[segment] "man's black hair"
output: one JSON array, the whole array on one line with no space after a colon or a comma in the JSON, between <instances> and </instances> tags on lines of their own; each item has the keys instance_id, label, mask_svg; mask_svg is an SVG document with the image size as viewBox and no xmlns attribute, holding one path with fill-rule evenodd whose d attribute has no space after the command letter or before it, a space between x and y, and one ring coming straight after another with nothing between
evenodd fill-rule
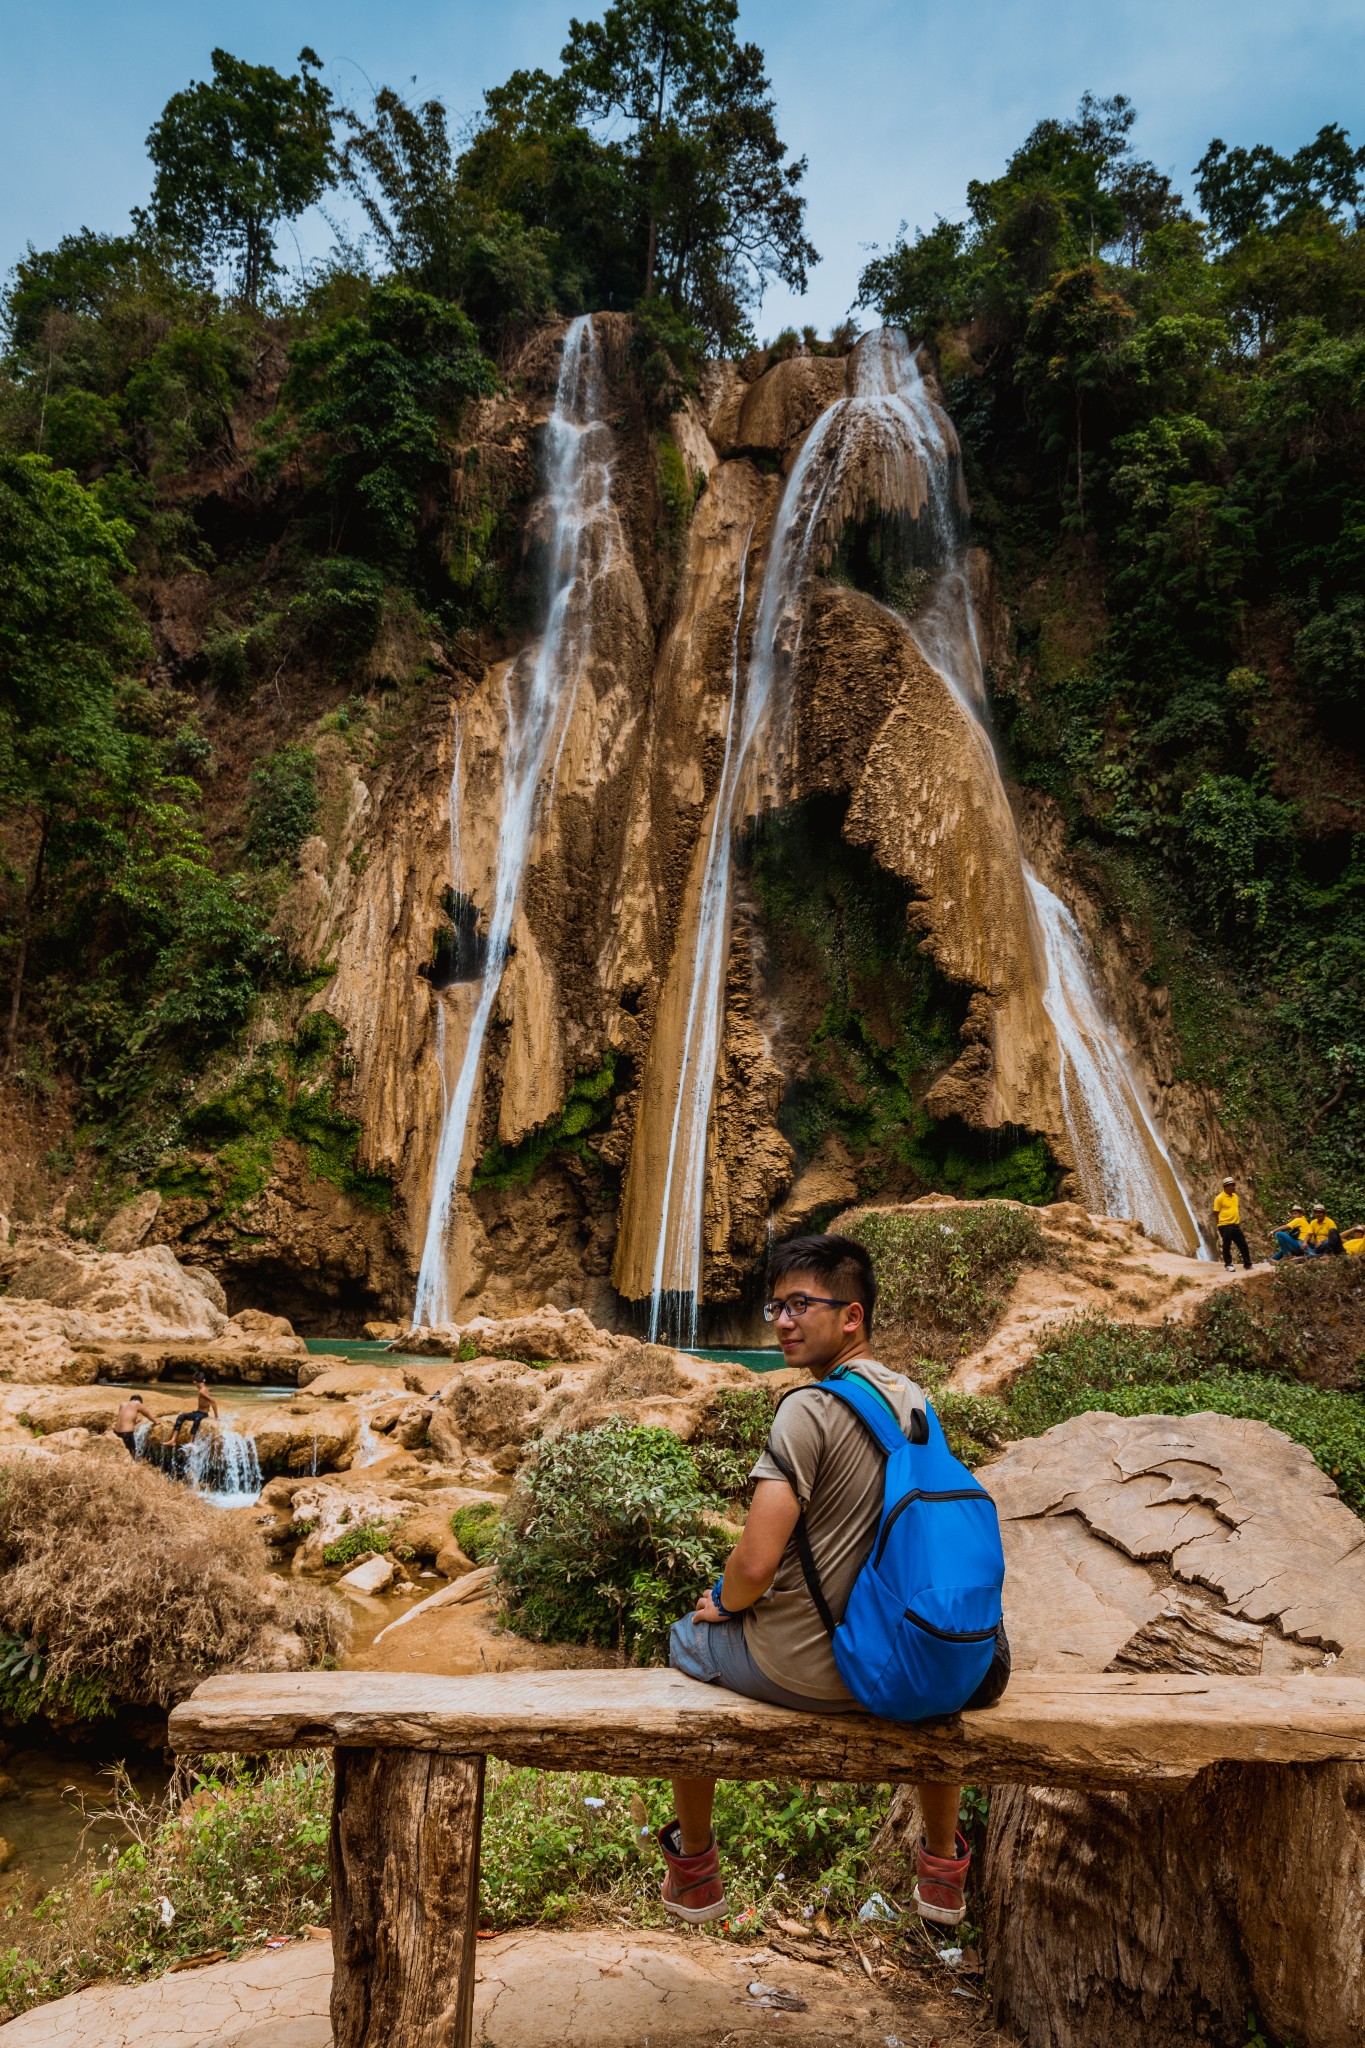
<instances>
[{"instance_id":1,"label":"man's black hair","mask_svg":"<svg viewBox=\"0 0 1365 2048\"><path fill-rule=\"evenodd\" d=\"M877 1284L871 1259L863 1244L840 1234L822 1234L796 1237L772 1249L767 1266L767 1287L769 1295L778 1279L797 1274L815 1279L832 1297L860 1302L864 1309L864 1331L871 1333L877 1296Z\"/></svg>"}]
</instances>

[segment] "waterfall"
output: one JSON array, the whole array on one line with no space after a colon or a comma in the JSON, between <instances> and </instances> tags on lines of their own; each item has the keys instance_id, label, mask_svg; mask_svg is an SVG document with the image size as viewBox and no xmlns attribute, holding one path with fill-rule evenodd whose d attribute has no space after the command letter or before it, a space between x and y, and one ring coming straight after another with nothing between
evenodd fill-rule
<instances>
[{"instance_id":1,"label":"waterfall","mask_svg":"<svg viewBox=\"0 0 1365 2048\"><path fill-rule=\"evenodd\" d=\"M169 1476L183 1481L189 1488L214 1506L235 1507L253 1505L262 1490L263 1478L253 1438L222 1417L216 1422L204 1421L188 1444L175 1445L154 1440L151 1420L139 1425L134 1437L137 1459L153 1464Z\"/></svg>"},{"instance_id":2,"label":"waterfall","mask_svg":"<svg viewBox=\"0 0 1365 2048\"><path fill-rule=\"evenodd\" d=\"M185 1455L186 1476L192 1489L216 1505L229 1507L251 1505L257 1500L262 1487L262 1475L253 1439L225 1420L220 1420L215 1428L211 1423L201 1425Z\"/></svg>"},{"instance_id":3,"label":"waterfall","mask_svg":"<svg viewBox=\"0 0 1365 2048\"><path fill-rule=\"evenodd\" d=\"M949 458L957 454L951 425L919 392L908 400L899 371L903 337L870 336L851 363L852 390L821 413L802 445L779 500L762 576L750 655L741 686L741 640L750 538L745 544L731 653L731 690L721 777L711 809L681 1062L670 1132L650 1297L650 1339L665 1330L679 1341L696 1344L701 1284L707 1138L723 1022L723 989L729 937L729 886L733 835L748 817L784 801L791 782L791 717L809 574L839 535L828 528L850 488L853 467L873 449L872 473L860 486L885 507L908 501L911 512L925 511L944 546L955 532L960 491ZM935 459L906 464L907 449L919 455L922 443Z\"/></svg>"},{"instance_id":4,"label":"waterfall","mask_svg":"<svg viewBox=\"0 0 1365 2048\"><path fill-rule=\"evenodd\" d=\"M564 341L554 406L544 434L544 499L549 532L546 624L538 645L508 673L501 815L483 972L453 1086L446 1091L414 1310L415 1325L449 1321L447 1256L449 1231L487 1030L508 958L513 922L536 833L549 804L590 639L592 587L621 547L619 528L611 501L611 427L601 418L600 367L592 319L584 315L571 324ZM451 866L459 861L458 788L452 780ZM438 1011L442 1056L444 1051L443 1011Z\"/></svg>"},{"instance_id":5,"label":"waterfall","mask_svg":"<svg viewBox=\"0 0 1365 2048\"><path fill-rule=\"evenodd\" d=\"M747 767L748 750L762 722L750 719L748 693L737 733L741 691L741 647L752 525L744 545L731 646L730 689L721 775L713 803L700 893L694 963L685 1028L682 1065L671 1124L651 1296L649 1339L657 1342L662 1321L677 1339L695 1347L701 1286L702 1236L707 1136L723 1018L723 992L729 933L729 880L736 791Z\"/></svg>"},{"instance_id":6,"label":"waterfall","mask_svg":"<svg viewBox=\"0 0 1365 2048\"><path fill-rule=\"evenodd\" d=\"M1203 1251L1202 1238L1187 1196L1134 1075L1102 1011L1080 931L1070 911L1042 882L1019 851L1020 864L1033 915L1032 937L1044 1006L1058 1043L1063 1111L1086 1203L1093 1212L1136 1218L1149 1235L1177 1249ZM925 658L948 684L961 704L985 729L987 710L979 629L965 554L965 524L937 511L950 503L945 460L952 428L926 389L915 355L902 335L884 331L875 338L880 363L886 365L917 443L916 454L931 472L930 496L936 537L945 557L929 601L908 630ZM992 745L989 754L992 770L999 775Z\"/></svg>"},{"instance_id":7,"label":"waterfall","mask_svg":"<svg viewBox=\"0 0 1365 2048\"><path fill-rule=\"evenodd\" d=\"M1084 941L1072 913L1025 863L1024 874L1037 921L1045 965L1044 1003L1058 1039L1063 1108L1088 1206L1095 1212L1137 1218L1148 1235L1185 1250L1192 1235L1201 1256L1208 1257L1186 1193L1155 1124L1143 1102L1141 1088L1101 1015L1086 958Z\"/></svg>"},{"instance_id":8,"label":"waterfall","mask_svg":"<svg viewBox=\"0 0 1365 2048\"><path fill-rule=\"evenodd\" d=\"M850 361L848 392L825 410L806 437L781 496L762 578L750 657L740 693L739 648L744 600L742 577L732 649L731 697L721 778L713 804L691 968L692 978L654 1259L649 1329L695 1344L701 1286L706 1144L723 1023L732 836L746 819L786 799L792 787L792 715L808 578L827 565L849 520L865 513L902 516L925 538L933 582L912 626L890 613L948 687L981 736L980 763L1005 808L987 717L983 654L967 556L968 508L955 429L927 387L904 334L884 329L863 338ZM1189 1201L1099 1001L1076 922L1029 868L1016 841L1013 848L1030 910L1027 963L1057 1042L1061 1101L1085 1200L1094 1211L1134 1217L1156 1238L1182 1250L1202 1246Z\"/></svg>"}]
</instances>

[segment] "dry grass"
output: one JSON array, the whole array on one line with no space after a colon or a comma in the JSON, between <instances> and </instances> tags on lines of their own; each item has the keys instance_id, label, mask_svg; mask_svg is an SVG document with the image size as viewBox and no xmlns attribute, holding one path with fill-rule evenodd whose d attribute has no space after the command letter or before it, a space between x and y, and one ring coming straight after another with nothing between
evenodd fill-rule
<instances>
[{"instance_id":1,"label":"dry grass","mask_svg":"<svg viewBox=\"0 0 1365 2048\"><path fill-rule=\"evenodd\" d=\"M212 1671L319 1661L339 1649L345 1620L330 1594L284 1585L267 1573L258 1534L148 1466L70 1458L0 1463L0 1633L40 1645L44 1653L44 1687L52 1700L95 1685L115 1704L169 1706Z\"/></svg>"}]
</instances>

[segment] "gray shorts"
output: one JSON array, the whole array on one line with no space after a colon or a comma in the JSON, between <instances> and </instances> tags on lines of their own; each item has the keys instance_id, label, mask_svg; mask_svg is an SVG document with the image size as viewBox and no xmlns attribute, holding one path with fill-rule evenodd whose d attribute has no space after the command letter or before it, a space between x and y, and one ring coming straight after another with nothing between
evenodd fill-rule
<instances>
[{"instance_id":1,"label":"gray shorts","mask_svg":"<svg viewBox=\"0 0 1365 2048\"><path fill-rule=\"evenodd\" d=\"M698 1622L690 1612L674 1624L670 1633L669 1666L703 1682L722 1685L744 1696L802 1711L827 1714L857 1711L857 1702L850 1699L815 1699L796 1694L767 1677L754 1661L739 1620L721 1623ZM1005 1691L1011 1672L1010 1647L1003 1623L998 1628L991 1667L966 1708L977 1709L993 1705Z\"/></svg>"},{"instance_id":2,"label":"gray shorts","mask_svg":"<svg viewBox=\"0 0 1365 2048\"><path fill-rule=\"evenodd\" d=\"M754 1661L740 1620L714 1623L698 1622L691 1612L675 1622L670 1633L669 1666L701 1682L721 1685L743 1696L796 1710L824 1714L857 1711L857 1703L851 1699L815 1699L792 1692L765 1675Z\"/></svg>"}]
</instances>

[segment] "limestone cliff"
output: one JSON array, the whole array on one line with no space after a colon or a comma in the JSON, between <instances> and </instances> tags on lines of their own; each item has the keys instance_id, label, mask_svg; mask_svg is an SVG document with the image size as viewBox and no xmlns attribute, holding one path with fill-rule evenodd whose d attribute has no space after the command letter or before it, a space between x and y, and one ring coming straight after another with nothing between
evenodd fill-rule
<instances>
[{"instance_id":1,"label":"limestone cliff","mask_svg":"<svg viewBox=\"0 0 1365 2048\"><path fill-rule=\"evenodd\" d=\"M791 357L749 378L717 365L665 431L650 418L632 372L627 319L597 314L592 325L611 434L606 537L573 595L581 655L551 761L535 789L529 848L463 1139L448 1241L449 1313L508 1312L551 1298L608 1322L655 1290L679 1203L699 1203L698 1291L710 1304L737 1300L761 1259L770 1221L817 1214L793 1183L833 1188L829 1206L861 1191L863 1145L837 1132L794 1144L788 1106L819 1026L820 997L799 1039L771 956L793 954L729 852L758 823L818 801L846 848L894 890L933 1012L903 1106L917 1131L979 1132L998 1146L1042 1139L1056 1185L1078 1162L1016 825L980 711L938 664L923 608L964 511L954 440L926 379L912 453L876 353ZM360 1165L392 1180L392 1214L359 1232L365 1249L353 1293L400 1315L409 1310L430 1205L438 1138L477 1002L499 866L510 731L545 619L534 606L520 635L444 652L417 714L378 766L338 761L325 831L309 844L281 919L300 958L328 978L311 1003L345 1031L344 1109L361 1123ZM539 333L473 426L530 485L552 416L565 333ZM696 1054L700 947L720 847L727 873L714 1047ZM534 592L554 510L532 489L519 532L526 587ZM310 1237L260 1208L257 1257L308 1261ZM705 1154L687 1186L668 1136L699 1102ZM993 618L987 562L962 552L960 575L988 640ZM767 725L741 731L755 661L773 670ZM931 1169L907 1165L898 1191L922 1193ZM792 571L774 599L774 551L786 547ZM871 578L858 568L869 548L882 568ZM679 471L695 506L678 508Z\"/></svg>"}]
</instances>

